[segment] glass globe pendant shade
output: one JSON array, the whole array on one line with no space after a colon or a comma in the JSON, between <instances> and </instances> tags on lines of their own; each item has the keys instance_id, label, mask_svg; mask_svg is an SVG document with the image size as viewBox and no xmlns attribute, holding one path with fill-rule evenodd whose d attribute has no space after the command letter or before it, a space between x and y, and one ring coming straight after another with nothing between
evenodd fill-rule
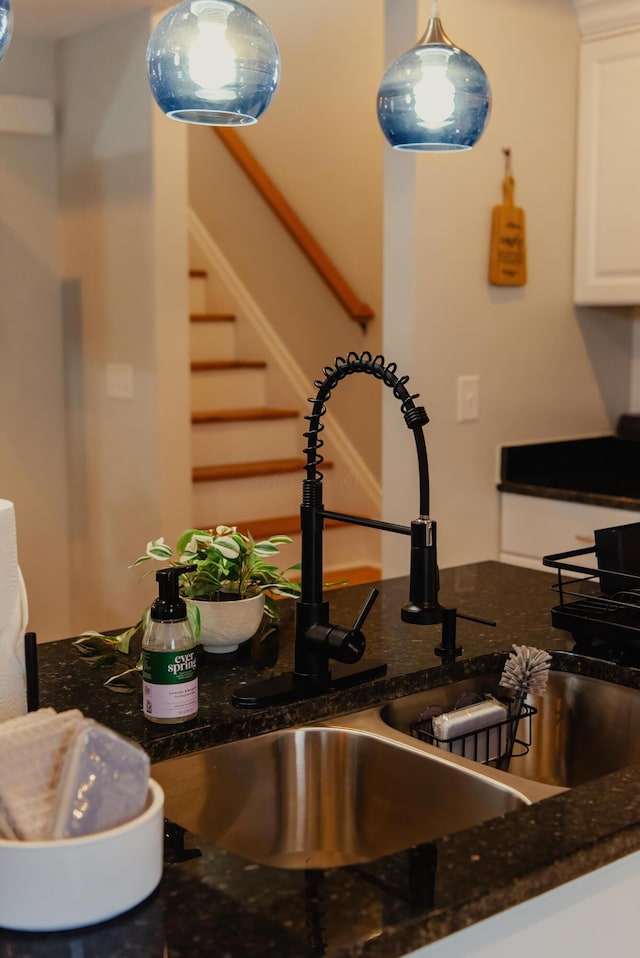
<instances>
[{"instance_id":1,"label":"glass globe pendant shade","mask_svg":"<svg viewBox=\"0 0 640 958\"><path fill-rule=\"evenodd\" d=\"M161 18L148 43L146 59L149 83L155 101L168 117L186 122L214 126L254 124L268 106L279 83L280 59L277 44L269 28L252 10L235 0L185 0Z\"/></svg>"},{"instance_id":2,"label":"glass globe pendant shade","mask_svg":"<svg viewBox=\"0 0 640 958\"><path fill-rule=\"evenodd\" d=\"M389 143L397 150L423 152L451 152L471 149L482 135L489 117L491 97L490 86L485 71L471 55L454 46L443 30L438 16L430 18L426 32L417 45L399 57L385 72L378 92L377 109L380 126Z\"/></svg>"},{"instance_id":3,"label":"glass globe pendant shade","mask_svg":"<svg viewBox=\"0 0 640 958\"><path fill-rule=\"evenodd\" d=\"M9 0L0 0L0 60L2 60L7 52L11 39L13 27L13 16Z\"/></svg>"}]
</instances>

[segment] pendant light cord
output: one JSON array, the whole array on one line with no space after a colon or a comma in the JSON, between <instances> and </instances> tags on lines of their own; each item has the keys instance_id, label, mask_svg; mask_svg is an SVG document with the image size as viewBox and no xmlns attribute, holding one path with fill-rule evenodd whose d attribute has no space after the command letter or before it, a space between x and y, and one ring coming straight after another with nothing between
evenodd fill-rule
<instances>
[{"instance_id":1,"label":"pendant light cord","mask_svg":"<svg viewBox=\"0 0 640 958\"><path fill-rule=\"evenodd\" d=\"M431 7L431 19L439 18L440 16L439 0L432 0Z\"/></svg>"}]
</instances>

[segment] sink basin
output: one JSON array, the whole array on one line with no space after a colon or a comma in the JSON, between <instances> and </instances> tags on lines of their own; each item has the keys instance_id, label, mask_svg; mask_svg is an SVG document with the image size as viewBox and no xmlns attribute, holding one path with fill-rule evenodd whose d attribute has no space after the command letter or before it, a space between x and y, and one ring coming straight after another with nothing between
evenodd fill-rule
<instances>
[{"instance_id":1,"label":"sink basin","mask_svg":"<svg viewBox=\"0 0 640 958\"><path fill-rule=\"evenodd\" d=\"M365 862L479 823L530 804L527 797L505 783L491 780L479 771L458 766L450 759L431 753L419 743L388 740L382 735L353 728L318 726L284 730L210 748L194 754L163 761L153 766L152 775L165 791L165 814L172 820L233 853L265 865L301 869L334 867ZM384 731L376 709L375 717Z\"/></svg>"},{"instance_id":2,"label":"sink basin","mask_svg":"<svg viewBox=\"0 0 640 958\"><path fill-rule=\"evenodd\" d=\"M640 761L640 691L583 675L551 670L545 696L532 696L527 699L539 712L531 718L531 743L527 754L519 755L524 750L516 746L508 771L529 780L556 786L573 787ZM499 687L501 672L495 672L404 697L386 705L380 713L383 721L393 728L409 734L409 727L427 704L441 705L445 710L452 708L463 692L488 692L495 696L505 695ZM519 737L526 731L519 727Z\"/></svg>"}]
</instances>

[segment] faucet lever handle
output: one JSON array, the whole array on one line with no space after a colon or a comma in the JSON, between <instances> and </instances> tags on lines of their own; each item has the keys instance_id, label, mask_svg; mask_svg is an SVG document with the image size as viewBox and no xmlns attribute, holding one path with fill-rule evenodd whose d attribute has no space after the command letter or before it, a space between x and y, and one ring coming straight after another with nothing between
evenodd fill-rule
<instances>
[{"instance_id":1,"label":"faucet lever handle","mask_svg":"<svg viewBox=\"0 0 640 958\"><path fill-rule=\"evenodd\" d=\"M328 643L332 650L333 657L346 664L354 664L363 656L365 649L365 637L361 630L371 609L379 594L379 589L373 588L370 593L354 624L351 629L345 631L338 628L334 629L328 638Z\"/></svg>"},{"instance_id":2,"label":"faucet lever handle","mask_svg":"<svg viewBox=\"0 0 640 958\"><path fill-rule=\"evenodd\" d=\"M371 591L352 628L352 631L360 631L365 622L368 615L379 594L379 590L374 587Z\"/></svg>"}]
</instances>

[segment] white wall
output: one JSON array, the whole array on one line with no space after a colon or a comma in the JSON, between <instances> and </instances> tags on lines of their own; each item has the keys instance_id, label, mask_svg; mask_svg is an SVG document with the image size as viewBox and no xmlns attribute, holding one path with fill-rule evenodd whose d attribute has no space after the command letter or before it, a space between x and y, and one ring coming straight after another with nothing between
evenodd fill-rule
<instances>
[{"instance_id":1,"label":"white wall","mask_svg":"<svg viewBox=\"0 0 640 958\"><path fill-rule=\"evenodd\" d=\"M72 390L69 403L72 578L74 594L73 630L111 628L133 621L145 606L155 585L149 580L141 587L139 573L127 569L149 540L163 534L170 541L190 520L190 471L188 451L188 372L186 196L186 171L183 128L165 119L153 105L146 80L144 52L152 24L144 11L63 41L59 50L60 98L64 108L60 141L61 206L66 344ZM107 364L129 364L133 375L132 399L111 398L107 392Z\"/></svg>"},{"instance_id":2,"label":"white wall","mask_svg":"<svg viewBox=\"0 0 640 958\"><path fill-rule=\"evenodd\" d=\"M69 634L69 567L64 408L63 360L59 276L56 137L2 133L0 139L0 399L0 496L15 502L19 560L26 582L30 606L29 627L43 639ZM0 67L0 93L34 96L53 100L55 91L54 45L43 41L23 40L15 36Z\"/></svg>"},{"instance_id":3,"label":"white wall","mask_svg":"<svg viewBox=\"0 0 640 958\"><path fill-rule=\"evenodd\" d=\"M629 326L579 318L572 304L572 265L575 169L578 27L571 0L488 0L480 5L473 0L460 0L443 11L443 25L452 40L475 55L489 74L493 92L493 110L487 130L475 149L461 154L387 156L385 249L403 248L404 262L390 255L385 264L385 352L394 355L399 342L403 364L432 421L426 428L432 479L431 514L438 522L439 556L442 566L498 557L497 446L506 442L608 431L615 402L627 403ZM527 213L529 282L524 288L490 287L487 280L492 207L502 201L503 147L512 148L517 202ZM418 503L410 440L390 412L385 417L383 443L385 515L406 522L407 503ZM480 376L480 415L477 423L456 422L456 377L469 374ZM406 548L386 538L385 574L399 574L407 569ZM422 25L427 22L427 2L407 2L405 48L411 44L410 22L416 8ZM396 22L398 0L389 0L386 14ZM594 336L600 339L597 355L592 355Z\"/></svg>"}]
</instances>

